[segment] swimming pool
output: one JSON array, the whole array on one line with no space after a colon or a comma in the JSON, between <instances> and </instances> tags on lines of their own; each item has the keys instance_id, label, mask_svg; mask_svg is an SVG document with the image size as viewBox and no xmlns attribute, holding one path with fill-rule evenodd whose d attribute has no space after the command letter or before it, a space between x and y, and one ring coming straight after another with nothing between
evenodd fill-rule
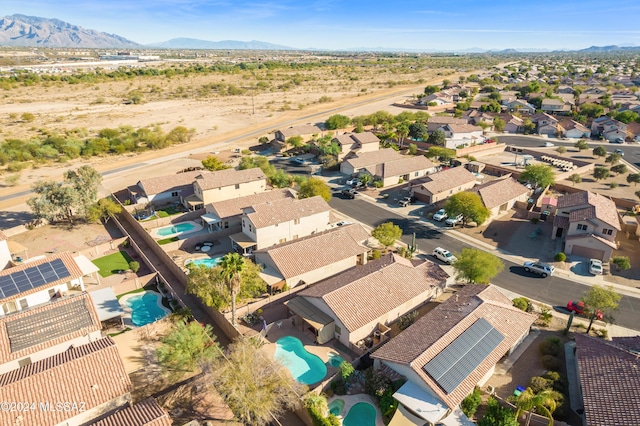
<instances>
[{"instance_id":1,"label":"swimming pool","mask_svg":"<svg viewBox=\"0 0 640 426\"><path fill-rule=\"evenodd\" d=\"M341 414L343 409L345 405L345 401L342 399L336 399L328 404L329 413L334 415L337 416Z\"/></svg>"},{"instance_id":2,"label":"swimming pool","mask_svg":"<svg viewBox=\"0 0 640 426\"><path fill-rule=\"evenodd\" d=\"M317 356L308 352L304 347L300 340L292 336L286 336L276 340L276 348L274 357L286 367L297 381L303 384L312 384L320 381L327 375L327 368L324 362Z\"/></svg>"},{"instance_id":3,"label":"swimming pool","mask_svg":"<svg viewBox=\"0 0 640 426\"><path fill-rule=\"evenodd\" d=\"M347 415L342 422L343 426L375 426L377 413L376 408L371 404L364 402L358 402L350 408Z\"/></svg>"},{"instance_id":4,"label":"swimming pool","mask_svg":"<svg viewBox=\"0 0 640 426\"><path fill-rule=\"evenodd\" d=\"M333 353L329 353L328 356L329 358L328 363L332 366L336 368L339 368L341 364L345 361L340 355Z\"/></svg>"},{"instance_id":5,"label":"swimming pool","mask_svg":"<svg viewBox=\"0 0 640 426\"><path fill-rule=\"evenodd\" d=\"M185 262L185 266L189 264L200 265L204 265L209 268L210 268L214 267L218 265L222 259L222 257L207 257L209 258L191 259L190 259Z\"/></svg>"},{"instance_id":6,"label":"swimming pool","mask_svg":"<svg viewBox=\"0 0 640 426\"><path fill-rule=\"evenodd\" d=\"M140 327L158 320L168 315L170 311L162 305L160 294L153 291L146 291L141 293L123 296L120 300L126 306L131 309L131 320L134 325Z\"/></svg>"},{"instance_id":7,"label":"swimming pool","mask_svg":"<svg viewBox=\"0 0 640 426\"><path fill-rule=\"evenodd\" d=\"M178 234L191 231L195 229L196 225L190 222L182 222L184 223L179 223L175 225L165 227L157 229L156 231L159 236L166 237L171 235Z\"/></svg>"}]
</instances>

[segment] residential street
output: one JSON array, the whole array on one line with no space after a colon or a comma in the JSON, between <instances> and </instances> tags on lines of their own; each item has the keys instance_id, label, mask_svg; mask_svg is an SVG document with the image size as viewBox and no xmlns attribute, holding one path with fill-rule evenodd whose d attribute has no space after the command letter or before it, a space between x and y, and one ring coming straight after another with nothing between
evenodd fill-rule
<instances>
[{"instance_id":1,"label":"residential street","mask_svg":"<svg viewBox=\"0 0 640 426\"><path fill-rule=\"evenodd\" d=\"M419 250L423 253L430 253L435 247L440 246L454 252L458 252L463 248L472 246L458 240L437 229L433 229L421 224L419 220L412 218L406 218L389 211L370 202L359 199L349 200L334 196L330 202L331 207L344 214L369 226L374 227L384 222L391 221L401 227L403 231L403 242L410 243L414 231ZM567 301L580 298L584 292L588 290L589 286L555 276L546 278L526 273L520 265L505 260L505 270L492 280L493 284L526 297L555 306L566 306ZM623 296L618 311L615 315L617 325L633 329L640 330L640 325L637 320L640 316L640 299L635 297Z\"/></svg>"}]
</instances>

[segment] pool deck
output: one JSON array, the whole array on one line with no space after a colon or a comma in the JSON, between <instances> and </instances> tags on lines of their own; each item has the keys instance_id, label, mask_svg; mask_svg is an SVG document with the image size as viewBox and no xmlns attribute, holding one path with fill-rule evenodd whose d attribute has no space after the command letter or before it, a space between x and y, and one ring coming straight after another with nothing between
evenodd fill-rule
<instances>
[{"instance_id":1,"label":"pool deck","mask_svg":"<svg viewBox=\"0 0 640 426\"><path fill-rule=\"evenodd\" d=\"M345 401L344 407L341 413L337 417L342 421L347 415L352 406L360 402L365 402L371 404L376 410L376 426L385 426L382 418L382 414L374 398L367 394L356 394L354 395L336 395L327 400L328 404L331 404L332 401L341 399Z\"/></svg>"},{"instance_id":2,"label":"pool deck","mask_svg":"<svg viewBox=\"0 0 640 426\"><path fill-rule=\"evenodd\" d=\"M124 315L122 317L123 324L127 327L134 329L140 327L134 324L131 317L132 310L126 303L129 298L137 296L141 296L147 293L151 293L158 296L156 300L158 307L165 312L167 317L172 312L162 305L162 295L154 291L146 290L142 292L133 293L122 296L119 300L119 302L122 307L124 311Z\"/></svg>"}]
</instances>

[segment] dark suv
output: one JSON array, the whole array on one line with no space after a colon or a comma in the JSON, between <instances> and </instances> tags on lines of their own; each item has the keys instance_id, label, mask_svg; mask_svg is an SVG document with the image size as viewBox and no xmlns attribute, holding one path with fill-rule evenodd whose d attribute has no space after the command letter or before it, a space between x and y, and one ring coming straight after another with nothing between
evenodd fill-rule
<instances>
[{"instance_id":1,"label":"dark suv","mask_svg":"<svg viewBox=\"0 0 640 426\"><path fill-rule=\"evenodd\" d=\"M341 194L346 198L350 199L354 199L357 192L355 189L345 189L341 191Z\"/></svg>"}]
</instances>

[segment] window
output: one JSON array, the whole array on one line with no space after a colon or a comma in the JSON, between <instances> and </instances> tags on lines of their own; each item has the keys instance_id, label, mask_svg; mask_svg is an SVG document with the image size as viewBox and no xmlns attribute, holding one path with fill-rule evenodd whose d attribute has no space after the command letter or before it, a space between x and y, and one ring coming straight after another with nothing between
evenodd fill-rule
<instances>
[{"instance_id":1,"label":"window","mask_svg":"<svg viewBox=\"0 0 640 426\"><path fill-rule=\"evenodd\" d=\"M588 228L587 225L583 224L578 224L577 226L577 230L580 230L587 231Z\"/></svg>"},{"instance_id":2,"label":"window","mask_svg":"<svg viewBox=\"0 0 640 426\"><path fill-rule=\"evenodd\" d=\"M253 232L253 228L251 224L249 224L249 232Z\"/></svg>"},{"instance_id":3,"label":"window","mask_svg":"<svg viewBox=\"0 0 640 426\"><path fill-rule=\"evenodd\" d=\"M293 240L298 239L298 235L296 234L292 236L292 239L295 239Z\"/></svg>"},{"instance_id":4,"label":"window","mask_svg":"<svg viewBox=\"0 0 640 426\"><path fill-rule=\"evenodd\" d=\"M286 242L286 238L283 238L279 240L279 244L285 243Z\"/></svg>"},{"instance_id":5,"label":"window","mask_svg":"<svg viewBox=\"0 0 640 426\"><path fill-rule=\"evenodd\" d=\"M224 222L224 227L225 229L229 228L229 222L227 221Z\"/></svg>"},{"instance_id":6,"label":"window","mask_svg":"<svg viewBox=\"0 0 640 426\"><path fill-rule=\"evenodd\" d=\"M612 229L603 228L602 230L602 234L605 235L612 235Z\"/></svg>"},{"instance_id":7,"label":"window","mask_svg":"<svg viewBox=\"0 0 640 426\"><path fill-rule=\"evenodd\" d=\"M341 333L341 328L339 326L335 325L335 333L336 335L340 335Z\"/></svg>"},{"instance_id":8,"label":"window","mask_svg":"<svg viewBox=\"0 0 640 426\"><path fill-rule=\"evenodd\" d=\"M176 197L180 194L176 191L173 191L171 194L172 197Z\"/></svg>"},{"instance_id":9,"label":"window","mask_svg":"<svg viewBox=\"0 0 640 426\"><path fill-rule=\"evenodd\" d=\"M245 228L246 226L245 221L246 220L242 219L242 227Z\"/></svg>"},{"instance_id":10,"label":"window","mask_svg":"<svg viewBox=\"0 0 640 426\"><path fill-rule=\"evenodd\" d=\"M300 219L298 218L296 219L294 219L294 225L296 225L300 224Z\"/></svg>"},{"instance_id":11,"label":"window","mask_svg":"<svg viewBox=\"0 0 640 426\"><path fill-rule=\"evenodd\" d=\"M414 174L415 177L419 176L419 172L416 171Z\"/></svg>"},{"instance_id":12,"label":"window","mask_svg":"<svg viewBox=\"0 0 640 426\"><path fill-rule=\"evenodd\" d=\"M235 188L236 190L240 189L240 184L235 184Z\"/></svg>"}]
</instances>

